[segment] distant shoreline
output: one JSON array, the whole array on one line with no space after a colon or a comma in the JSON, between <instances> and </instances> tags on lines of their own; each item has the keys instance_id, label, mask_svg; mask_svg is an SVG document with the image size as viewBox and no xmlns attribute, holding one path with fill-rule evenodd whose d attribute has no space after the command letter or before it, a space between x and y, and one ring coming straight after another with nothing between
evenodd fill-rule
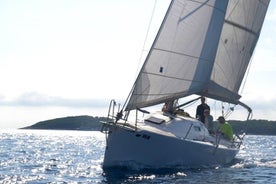
<instances>
[{"instance_id":1,"label":"distant shoreline","mask_svg":"<svg viewBox=\"0 0 276 184\"><path fill-rule=\"evenodd\" d=\"M88 131L99 131L101 126L101 121L106 121L106 118L104 117L96 117L84 115L82 116L72 116L60 118L53 119L49 120L41 121L30 126L24 127L19 129L32 129L51 130L69 130Z\"/></svg>"},{"instance_id":2,"label":"distant shoreline","mask_svg":"<svg viewBox=\"0 0 276 184\"><path fill-rule=\"evenodd\" d=\"M53 119L49 120L41 121L30 126L24 127L19 129L24 129L57 130L66 130L89 131L100 131L101 126L101 122L107 120L107 118L103 117L96 117L84 115L82 116L72 116L60 118ZM276 121L260 120L239 121L233 120L229 120L228 122L230 123L233 129L234 133L238 134L242 132L245 132L246 134L255 135L276 135Z\"/></svg>"}]
</instances>

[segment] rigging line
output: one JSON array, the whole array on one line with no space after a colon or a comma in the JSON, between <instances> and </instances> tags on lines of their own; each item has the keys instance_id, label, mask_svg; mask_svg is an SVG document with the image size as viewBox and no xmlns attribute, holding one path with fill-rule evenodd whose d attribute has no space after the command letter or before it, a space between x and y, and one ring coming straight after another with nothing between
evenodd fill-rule
<instances>
[{"instance_id":1,"label":"rigging line","mask_svg":"<svg viewBox=\"0 0 276 184\"><path fill-rule=\"evenodd\" d=\"M225 116L225 118L228 118L232 113L234 109L234 107L230 107L230 105L228 102L228 106Z\"/></svg>"},{"instance_id":2,"label":"rigging line","mask_svg":"<svg viewBox=\"0 0 276 184\"><path fill-rule=\"evenodd\" d=\"M238 5L239 1L238 0L234 6L233 6L232 10L230 10L227 8L229 11L228 17L226 18L225 16L225 19L229 19L229 18L232 14L234 10L235 10ZM229 6L229 1L228 4L227 6Z\"/></svg>"},{"instance_id":3,"label":"rigging line","mask_svg":"<svg viewBox=\"0 0 276 184\"><path fill-rule=\"evenodd\" d=\"M191 106L197 102L201 97L198 97L194 99L184 103L184 104L179 105L175 108L181 108L182 107L187 108Z\"/></svg>"},{"instance_id":4,"label":"rigging line","mask_svg":"<svg viewBox=\"0 0 276 184\"><path fill-rule=\"evenodd\" d=\"M149 32L151 27L152 22L155 12L157 1L158 0L155 0L152 12L149 23L147 30L145 39L143 45L141 54L139 60L139 62L136 73L140 72L139 71L139 67L142 60L143 54L143 53L145 50L145 46L148 39Z\"/></svg>"},{"instance_id":5,"label":"rigging line","mask_svg":"<svg viewBox=\"0 0 276 184\"><path fill-rule=\"evenodd\" d=\"M153 17L155 10L157 2L157 0L155 0L154 5L151 16L147 31L145 40L144 41L143 48L140 56L139 63L137 67L136 75L137 73L138 75L139 69L139 67L142 59L143 53L145 47L149 32L152 22ZM122 109L123 111L126 106L131 96L132 92L133 92L135 87L135 82L134 85L133 84L132 88L123 105Z\"/></svg>"},{"instance_id":6,"label":"rigging line","mask_svg":"<svg viewBox=\"0 0 276 184\"><path fill-rule=\"evenodd\" d=\"M245 75L243 85L242 83L242 87L240 93L242 94L245 87L245 83L246 84L250 69L252 64L252 60L253 56L252 56L249 63L248 68Z\"/></svg>"}]
</instances>

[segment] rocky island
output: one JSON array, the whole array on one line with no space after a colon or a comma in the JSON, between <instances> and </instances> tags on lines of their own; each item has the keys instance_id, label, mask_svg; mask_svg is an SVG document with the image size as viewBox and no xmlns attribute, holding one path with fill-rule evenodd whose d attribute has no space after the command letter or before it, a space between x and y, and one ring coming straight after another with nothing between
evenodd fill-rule
<instances>
[{"instance_id":1,"label":"rocky island","mask_svg":"<svg viewBox=\"0 0 276 184\"><path fill-rule=\"evenodd\" d=\"M95 131L99 131L101 127L101 121L105 121L108 119L105 117L96 117L84 115L85 116L73 116L53 119L39 122L33 125L27 127L21 128L24 129L39 129L60 130L80 130ZM229 120L228 122L230 123L233 129L234 133L238 134L242 132L246 132L247 134L258 135L276 135L276 121L260 120L239 121Z\"/></svg>"},{"instance_id":2,"label":"rocky island","mask_svg":"<svg viewBox=\"0 0 276 184\"><path fill-rule=\"evenodd\" d=\"M41 121L30 126L22 128L23 129L41 129L60 130L82 130L95 131L99 131L101 126L101 121L106 121L106 118L104 117L96 117L84 115L85 116L74 116L59 118L49 120Z\"/></svg>"}]
</instances>

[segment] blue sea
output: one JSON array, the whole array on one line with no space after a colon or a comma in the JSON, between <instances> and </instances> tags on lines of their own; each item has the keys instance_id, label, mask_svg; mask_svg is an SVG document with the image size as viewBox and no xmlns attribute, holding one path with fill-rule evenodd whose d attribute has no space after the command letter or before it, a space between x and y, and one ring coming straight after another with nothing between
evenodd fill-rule
<instances>
[{"instance_id":1,"label":"blue sea","mask_svg":"<svg viewBox=\"0 0 276 184\"><path fill-rule=\"evenodd\" d=\"M241 150L234 161L230 165L214 168L201 168L196 169L178 168L152 170L144 169L130 170L114 169L103 171L102 167L105 145L105 135L100 132L84 131L57 131L35 130L0 130L0 183L26 183L30 184L45 183L164 183L168 184L175 183L242 183L276 183L276 136L258 136L250 135L246 136L245 141Z\"/></svg>"}]
</instances>

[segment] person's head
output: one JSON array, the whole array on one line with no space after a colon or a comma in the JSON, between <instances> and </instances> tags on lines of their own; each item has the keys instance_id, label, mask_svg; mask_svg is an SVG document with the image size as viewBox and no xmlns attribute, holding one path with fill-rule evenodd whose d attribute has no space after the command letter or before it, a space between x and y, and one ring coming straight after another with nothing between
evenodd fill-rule
<instances>
[{"instance_id":1,"label":"person's head","mask_svg":"<svg viewBox=\"0 0 276 184\"><path fill-rule=\"evenodd\" d=\"M201 103L205 103L205 99L206 100L204 96L201 96Z\"/></svg>"},{"instance_id":2,"label":"person's head","mask_svg":"<svg viewBox=\"0 0 276 184\"><path fill-rule=\"evenodd\" d=\"M225 118L222 116L220 116L217 120L220 122L218 123L224 124L225 122Z\"/></svg>"},{"instance_id":3,"label":"person's head","mask_svg":"<svg viewBox=\"0 0 276 184\"><path fill-rule=\"evenodd\" d=\"M209 109L205 109L204 112L204 116L208 116L210 114L210 110Z\"/></svg>"}]
</instances>

